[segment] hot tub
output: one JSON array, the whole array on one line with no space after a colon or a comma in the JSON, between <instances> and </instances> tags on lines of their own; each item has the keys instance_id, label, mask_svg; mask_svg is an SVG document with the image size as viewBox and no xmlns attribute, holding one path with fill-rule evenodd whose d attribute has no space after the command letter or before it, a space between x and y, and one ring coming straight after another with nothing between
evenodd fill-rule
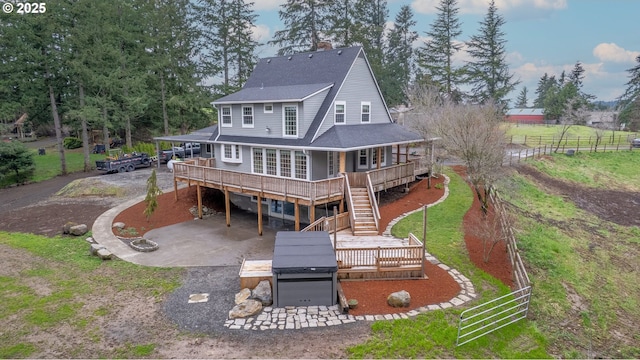
<instances>
[{"instance_id":1,"label":"hot tub","mask_svg":"<svg viewBox=\"0 0 640 360\"><path fill-rule=\"evenodd\" d=\"M297 232L283 231L276 234L272 265L273 281L273 298L275 307L322 305L329 306L337 304L337 261L330 237L327 232Z\"/></svg>"}]
</instances>

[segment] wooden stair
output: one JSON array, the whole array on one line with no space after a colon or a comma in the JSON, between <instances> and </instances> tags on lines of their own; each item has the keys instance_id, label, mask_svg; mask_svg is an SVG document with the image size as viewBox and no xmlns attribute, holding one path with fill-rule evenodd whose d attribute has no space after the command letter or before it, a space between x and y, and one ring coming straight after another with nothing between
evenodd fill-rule
<instances>
[{"instance_id":1,"label":"wooden stair","mask_svg":"<svg viewBox=\"0 0 640 360\"><path fill-rule=\"evenodd\" d=\"M378 230L371 205L371 199L369 198L369 194L366 187L351 187L352 200L353 200L351 212L352 210L355 215L355 222L353 228L353 235L361 236L370 235L378 235Z\"/></svg>"}]
</instances>

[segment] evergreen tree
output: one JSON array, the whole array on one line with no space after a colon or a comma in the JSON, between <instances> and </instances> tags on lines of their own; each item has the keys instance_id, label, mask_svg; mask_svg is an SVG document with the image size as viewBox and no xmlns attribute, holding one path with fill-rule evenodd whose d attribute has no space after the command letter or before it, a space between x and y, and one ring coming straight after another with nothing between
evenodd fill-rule
<instances>
[{"instance_id":1,"label":"evergreen tree","mask_svg":"<svg viewBox=\"0 0 640 360\"><path fill-rule=\"evenodd\" d=\"M14 177L16 183L21 183L27 180L31 175L35 167L35 163L33 157L33 152L28 149L25 145L18 141L13 141L9 142L0 142L0 179L13 173Z\"/></svg>"},{"instance_id":2,"label":"evergreen tree","mask_svg":"<svg viewBox=\"0 0 640 360\"><path fill-rule=\"evenodd\" d=\"M515 107L516 108L527 108L528 106L528 91L526 86L524 87L523 87L516 100Z\"/></svg>"},{"instance_id":3,"label":"evergreen tree","mask_svg":"<svg viewBox=\"0 0 640 360\"><path fill-rule=\"evenodd\" d=\"M144 210L144 214L147 218L149 220L154 211L157 209L158 205L157 197L163 193L157 184L157 178L156 171L157 170L153 169L151 174L147 181L147 193L145 199L144 199L146 206Z\"/></svg>"},{"instance_id":4,"label":"evergreen tree","mask_svg":"<svg viewBox=\"0 0 640 360\"><path fill-rule=\"evenodd\" d=\"M279 18L284 23L285 29L281 30L275 32L272 40L267 43L279 46L278 55L282 55L308 51L316 51L318 43L326 30L324 26L328 23L327 18L328 2L325 0L287 0L286 4L281 5L279 12Z\"/></svg>"},{"instance_id":5,"label":"evergreen tree","mask_svg":"<svg viewBox=\"0 0 640 360\"><path fill-rule=\"evenodd\" d=\"M355 8L356 3L352 0L334 0L329 2L327 19L328 27L326 31L326 35L331 41L334 47L349 47L356 44L355 36L356 38L357 26L355 16L356 11Z\"/></svg>"},{"instance_id":6,"label":"evergreen tree","mask_svg":"<svg viewBox=\"0 0 640 360\"><path fill-rule=\"evenodd\" d=\"M388 46L386 50L385 61L386 75L380 85L382 93L388 104L393 105L404 103L406 102L406 97L403 92L409 85L412 79L415 67L414 62L413 42L418 38L417 32L413 30L416 22L413 18L413 13L409 5L403 5L396 16L393 29L389 32L388 41Z\"/></svg>"},{"instance_id":7,"label":"evergreen tree","mask_svg":"<svg viewBox=\"0 0 640 360\"><path fill-rule=\"evenodd\" d=\"M519 82L513 80L513 74L510 73L506 62L505 35L501 28L505 23L504 19L497 11L494 0L491 0L486 17L480 23L479 34L473 35L468 43L468 51L473 59L467 64L468 82L472 85L471 98L477 103L485 103L489 101L495 101L503 110L507 105L507 96Z\"/></svg>"},{"instance_id":8,"label":"evergreen tree","mask_svg":"<svg viewBox=\"0 0 640 360\"><path fill-rule=\"evenodd\" d=\"M625 85L627 86L624 93L618 98L620 113L619 117L621 122L630 125L634 129L640 125L640 56L637 56L635 66L627 70L628 74L629 80Z\"/></svg>"},{"instance_id":9,"label":"evergreen tree","mask_svg":"<svg viewBox=\"0 0 640 360\"><path fill-rule=\"evenodd\" d=\"M454 101L458 102L462 100L462 94L458 87L462 84L463 69L453 65L453 58L463 45L455 40L462 34L461 27L461 23L458 17L459 8L457 6L457 0L440 0L439 5L435 8L439 11L437 17L430 30L426 34L429 38L419 50L418 59L418 63L425 76L432 82L438 85L446 96Z\"/></svg>"},{"instance_id":10,"label":"evergreen tree","mask_svg":"<svg viewBox=\"0 0 640 360\"><path fill-rule=\"evenodd\" d=\"M546 72L538 82L537 88L535 92L536 93L536 97L534 101L534 108L544 108L544 102L548 92L552 89L557 86L557 82L554 75L550 77Z\"/></svg>"},{"instance_id":11,"label":"evergreen tree","mask_svg":"<svg viewBox=\"0 0 640 360\"><path fill-rule=\"evenodd\" d=\"M386 23L388 16L387 0L357 0L355 3L355 13L356 33L354 37L355 41L361 44L367 56L369 62L378 82L383 82L386 76L384 64L385 42L385 33Z\"/></svg>"},{"instance_id":12,"label":"evergreen tree","mask_svg":"<svg viewBox=\"0 0 640 360\"><path fill-rule=\"evenodd\" d=\"M568 78L571 83L576 87L580 96L582 102L586 105L591 101L595 99L595 96L585 93L582 89L585 70L582 65L580 61L577 61L571 73Z\"/></svg>"}]
</instances>

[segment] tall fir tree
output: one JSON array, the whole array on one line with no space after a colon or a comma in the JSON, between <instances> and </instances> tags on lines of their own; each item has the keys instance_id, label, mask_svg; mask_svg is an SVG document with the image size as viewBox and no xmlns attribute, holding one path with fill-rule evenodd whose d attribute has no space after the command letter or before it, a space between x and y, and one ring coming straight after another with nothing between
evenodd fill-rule
<instances>
[{"instance_id":1,"label":"tall fir tree","mask_svg":"<svg viewBox=\"0 0 640 360\"><path fill-rule=\"evenodd\" d=\"M640 56L636 56L636 65L629 69L627 69L629 80L626 84L625 92L618 98L618 109L620 109L620 113L619 117L621 122L630 126L633 130L637 130L640 126Z\"/></svg>"},{"instance_id":2,"label":"tall fir tree","mask_svg":"<svg viewBox=\"0 0 640 360\"><path fill-rule=\"evenodd\" d=\"M279 17L285 26L285 30L279 30L274 33L273 40L269 41L268 43L279 47L277 54L282 55L308 51L316 51L318 48L318 44L326 30L328 3L326 0L287 0L287 2L281 5L279 12Z\"/></svg>"},{"instance_id":3,"label":"tall fir tree","mask_svg":"<svg viewBox=\"0 0 640 360\"><path fill-rule=\"evenodd\" d=\"M554 76L550 76L546 73L539 79L535 93L536 97L534 100L534 108L543 108L545 99L549 91L557 86L557 82Z\"/></svg>"},{"instance_id":4,"label":"tall fir tree","mask_svg":"<svg viewBox=\"0 0 640 360\"><path fill-rule=\"evenodd\" d=\"M467 63L467 80L472 87L470 96L473 101L480 104L490 101L495 101L501 109L505 109L508 104L507 96L519 82L513 79L514 75L510 73L506 59L505 34L501 29L505 22L504 18L499 14L494 0L491 0L485 17L480 23L479 33L472 36L467 44L469 53L473 59Z\"/></svg>"},{"instance_id":5,"label":"tall fir tree","mask_svg":"<svg viewBox=\"0 0 640 360\"><path fill-rule=\"evenodd\" d=\"M356 10L355 8L356 4L353 0L334 0L329 2L328 9L327 20L328 26L326 30L326 36L331 40L333 47L349 47L356 44L357 26L355 18Z\"/></svg>"},{"instance_id":6,"label":"tall fir tree","mask_svg":"<svg viewBox=\"0 0 640 360\"><path fill-rule=\"evenodd\" d=\"M528 91L527 86L523 87L518 96L515 103L515 108L528 108Z\"/></svg>"},{"instance_id":7,"label":"tall fir tree","mask_svg":"<svg viewBox=\"0 0 640 360\"><path fill-rule=\"evenodd\" d=\"M455 54L462 48L462 43L456 40L462 33L461 23L458 17L459 8L456 0L440 0L439 4L436 8L438 12L436 20L431 24L431 28L426 34L429 39L424 44L419 50L418 57L418 62L424 77L428 78L430 82L436 84L441 90L441 92L453 101L458 102L464 97L460 88L463 82L463 68L455 66L453 62Z\"/></svg>"},{"instance_id":8,"label":"tall fir tree","mask_svg":"<svg viewBox=\"0 0 640 360\"><path fill-rule=\"evenodd\" d=\"M388 45L385 56L385 61L386 75L380 85L382 93L389 105L397 105L406 102L405 90L409 85L413 78L415 71L413 44L419 36L413 28L417 23L413 18L413 13L409 5L403 5L396 16L393 28L390 30L388 38Z\"/></svg>"}]
</instances>

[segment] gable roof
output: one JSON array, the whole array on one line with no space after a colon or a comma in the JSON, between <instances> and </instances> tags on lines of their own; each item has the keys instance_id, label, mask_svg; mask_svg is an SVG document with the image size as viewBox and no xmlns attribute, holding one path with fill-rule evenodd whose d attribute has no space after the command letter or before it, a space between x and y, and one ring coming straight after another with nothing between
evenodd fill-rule
<instances>
[{"instance_id":1,"label":"gable roof","mask_svg":"<svg viewBox=\"0 0 640 360\"><path fill-rule=\"evenodd\" d=\"M312 147L349 151L361 148L373 147L416 142L424 140L421 136L395 123L383 123L379 124L335 125L316 139L312 144Z\"/></svg>"}]
</instances>

